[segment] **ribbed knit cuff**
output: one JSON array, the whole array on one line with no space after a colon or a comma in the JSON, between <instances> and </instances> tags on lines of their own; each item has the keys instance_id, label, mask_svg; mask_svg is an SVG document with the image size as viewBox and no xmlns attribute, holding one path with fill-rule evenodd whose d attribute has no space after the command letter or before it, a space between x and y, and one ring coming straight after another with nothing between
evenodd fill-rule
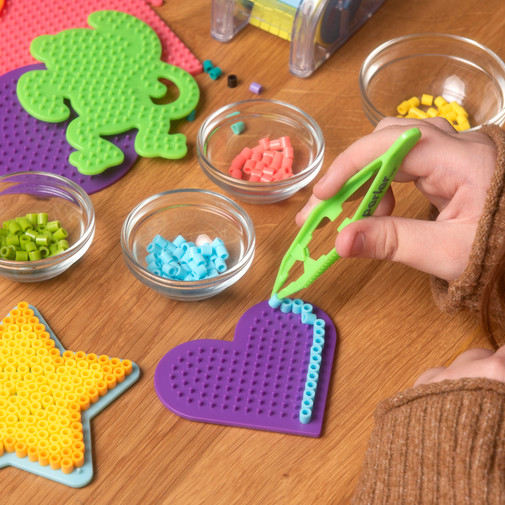
<instances>
[{"instance_id":1,"label":"ribbed knit cuff","mask_svg":"<svg viewBox=\"0 0 505 505\"><path fill-rule=\"evenodd\" d=\"M478 130L489 136L496 143L497 155L497 162L495 170L488 192L466 269L460 277L454 281L448 282L436 277L432 277L432 290L435 302L440 309L447 312L466 310L479 311L483 288L489 279L491 269L496 263L498 254L502 249L505 239L505 132L496 125L487 125Z\"/></svg>"},{"instance_id":2,"label":"ribbed knit cuff","mask_svg":"<svg viewBox=\"0 0 505 505\"><path fill-rule=\"evenodd\" d=\"M429 384L407 390L381 403L376 410L376 424L371 437L359 483L353 501L354 505L405 504L422 505L505 504L505 384L497 381L473 378Z\"/></svg>"}]
</instances>

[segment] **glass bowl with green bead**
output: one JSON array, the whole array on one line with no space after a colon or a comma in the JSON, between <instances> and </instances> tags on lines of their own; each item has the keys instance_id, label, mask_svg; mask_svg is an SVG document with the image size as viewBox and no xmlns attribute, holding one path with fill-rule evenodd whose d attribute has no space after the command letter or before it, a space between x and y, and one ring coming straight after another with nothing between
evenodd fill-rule
<instances>
[{"instance_id":1,"label":"glass bowl with green bead","mask_svg":"<svg viewBox=\"0 0 505 505\"><path fill-rule=\"evenodd\" d=\"M91 245L95 230L95 215L92 203L87 193L78 185L62 176L50 173L30 171L7 174L0 177L0 275L14 281L25 282L35 282L47 280L61 274L82 257Z\"/></svg>"}]
</instances>

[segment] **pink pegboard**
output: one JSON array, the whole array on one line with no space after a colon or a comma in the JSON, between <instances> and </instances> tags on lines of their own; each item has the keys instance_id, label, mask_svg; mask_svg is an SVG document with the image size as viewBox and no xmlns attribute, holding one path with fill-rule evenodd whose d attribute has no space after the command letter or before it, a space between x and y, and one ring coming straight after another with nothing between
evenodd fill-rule
<instances>
[{"instance_id":1,"label":"pink pegboard","mask_svg":"<svg viewBox=\"0 0 505 505\"><path fill-rule=\"evenodd\" d=\"M202 64L144 0L89 0L78 2L70 2L66 0L51 0L45 3L38 0L11 0L6 3L0 14L0 40L3 47L0 53L0 75L16 68L36 63L29 51L31 41L38 36L48 34L54 34L66 29L87 27L87 19L90 13L100 10L118 10L134 16L149 24L157 34L162 44L163 49L162 56L163 61L182 68L194 76L202 72Z\"/></svg>"}]
</instances>

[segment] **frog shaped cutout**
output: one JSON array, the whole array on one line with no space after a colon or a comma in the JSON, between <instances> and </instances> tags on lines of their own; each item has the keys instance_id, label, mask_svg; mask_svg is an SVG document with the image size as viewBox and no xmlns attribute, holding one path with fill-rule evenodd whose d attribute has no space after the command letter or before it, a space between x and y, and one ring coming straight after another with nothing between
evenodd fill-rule
<instances>
[{"instance_id":1,"label":"frog shaped cutout","mask_svg":"<svg viewBox=\"0 0 505 505\"><path fill-rule=\"evenodd\" d=\"M120 149L103 137L136 129L135 150L140 156L174 159L182 158L187 153L186 138L181 134L169 134L170 120L184 118L194 110L199 100L199 89L193 77L182 69L161 61L162 46L156 34L147 24L135 17L118 11L97 11L88 16L88 24L95 29L83 28L66 30L54 35L44 35L33 39L30 49L33 57L45 63L47 69L27 72L19 79L16 92L20 103L27 112L38 119L49 122L61 122L67 120L71 112L65 100L69 101L78 116L68 126L66 136L70 145L76 149L69 157L69 162L85 175L96 175L111 167L122 163L124 156ZM170 81L178 88L178 98L167 104L157 104L151 99L164 97L168 89L161 81L161 77Z\"/></svg>"}]
</instances>

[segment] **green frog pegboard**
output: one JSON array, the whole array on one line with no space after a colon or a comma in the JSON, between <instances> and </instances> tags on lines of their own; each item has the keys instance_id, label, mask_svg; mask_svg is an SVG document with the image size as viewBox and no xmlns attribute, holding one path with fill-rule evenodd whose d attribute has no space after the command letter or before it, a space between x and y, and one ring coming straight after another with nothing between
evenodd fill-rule
<instances>
[{"instance_id":1,"label":"green frog pegboard","mask_svg":"<svg viewBox=\"0 0 505 505\"><path fill-rule=\"evenodd\" d=\"M135 17L118 11L96 11L88 17L89 28L69 29L54 35L43 35L33 40L30 49L33 57L45 63L47 69L27 72L19 80L17 87L18 99L25 110L38 119L49 122L62 122L69 118L70 112L66 99L78 115L67 127L67 141L77 150L69 156L69 162L83 174L94 175L122 162L124 156L121 150L103 137L137 129L135 149L140 156L174 159L182 158L187 152L186 139L183 134L169 134L170 120L187 117L195 108L199 99L199 89L193 77L188 72L160 60L162 47L156 34L147 24ZM152 99L164 97L168 89L161 81L161 77L170 81L178 88L178 98L167 104L155 104Z\"/></svg>"}]
</instances>

